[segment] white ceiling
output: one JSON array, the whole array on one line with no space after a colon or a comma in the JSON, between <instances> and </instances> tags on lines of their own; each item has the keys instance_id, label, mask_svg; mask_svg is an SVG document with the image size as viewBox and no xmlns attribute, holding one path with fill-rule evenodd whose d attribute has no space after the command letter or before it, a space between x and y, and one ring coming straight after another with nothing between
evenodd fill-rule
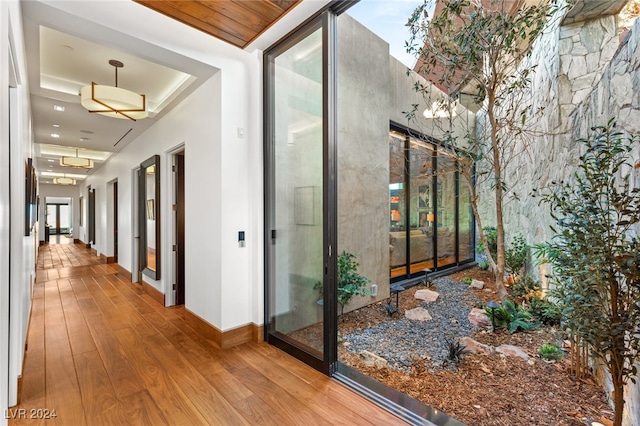
<instances>
[{"instance_id":1,"label":"white ceiling","mask_svg":"<svg viewBox=\"0 0 640 426\"><path fill-rule=\"evenodd\" d=\"M28 73L35 145L35 164L42 183L50 183L53 175L72 174L82 178L99 168L111 155L121 150L215 73L218 69L185 57L74 16L41 2L28 1L22 3ZM135 121L112 118L90 113L80 105L79 89L94 82L107 85L115 85L115 70L108 62L111 58L125 63L118 71L118 86L136 93L145 94L150 118ZM77 169L61 166L58 161L62 155L75 155L76 148L79 156L93 158L96 166L93 170ZM54 106L64 107L64 112L54 111ZM51 137L55 132L59 137Z\"/></svg>"}]
</instances>

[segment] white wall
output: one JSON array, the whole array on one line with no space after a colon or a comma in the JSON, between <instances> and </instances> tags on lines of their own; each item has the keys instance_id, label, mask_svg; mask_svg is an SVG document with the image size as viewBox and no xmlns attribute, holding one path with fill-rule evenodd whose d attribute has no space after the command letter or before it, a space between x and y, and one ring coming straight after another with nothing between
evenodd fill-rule
<instances>
[{"instance_id":1,"label":"white wall","mask_svg":"<svg viewBox=\"0 0 640 426\"><path fill-rule=\"evenodd\" d=\"M170 200L168 151L184 142L185 150L186 308L221 329L225 330L253 322L263 323L262 222L262 187L261 52L247 53L132 2L60 2L52 5L69 13L200 61L220 70L214 77L86 180L81 188L81 194L86 193L86 184L96 189L96 251L109 256L107 217L107 183L117 178L119 185L119 264L127 270L132 269L131 184L132 170L152 155L159 154L161 158L162 277L159 281L143 278L163 293L172 285L169 275ZM247 243L243 249L238 246L237 231L246 231ZM240 127L245 135L238 137Z\"/></svg>"},{"instance_id":2,"label":"white wall","mask_svg":"<svg viewBox=\"0 0 640 426\"><path fill-rule=\"evenodd\" d=\"M9 362L9 293L10 229L10 217L9 146L9 130L8 101L9 71L5 61L9 55L8 47L9 35L9 14L14 5L7 2L0 2L0 55L2 66L0 70L0 386L0 409L5 410L8 406L8 392L9 372L7 367ZM7 421L4 416L0 416L0 425L6 425Z\"/></svg>"},{"instance_id":3,"label":"white wall","mask_svg":"<svg viewBox=\"0 0 640 426\"><path fill-rule=\"evenodd\" d=\"M19 3L15 1L2 1L0 5L0 56L2 65L0 70L0 179L3 183L0 187L0 284L0 346L0 381L3 385L0 391L0 410L17 403L17 380L22 368L23 354L31 302L31 285L35 277L35 266L37 227L33 228L31 236L24 236L25 208L25 183L24 166L26 159L33 156L30 109L22 26ZM0 424L7 423L3 415ZM13 86L8 94L9 85Z\"/></svg>"}]
</instances>

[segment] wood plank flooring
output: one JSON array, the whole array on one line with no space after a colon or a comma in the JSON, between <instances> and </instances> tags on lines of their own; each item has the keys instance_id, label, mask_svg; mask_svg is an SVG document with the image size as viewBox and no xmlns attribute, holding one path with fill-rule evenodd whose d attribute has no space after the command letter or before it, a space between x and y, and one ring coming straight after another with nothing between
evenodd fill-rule
<instances>
[{"instance_id":1,"label":"wood plank flooring","mask_svg":"<svg viewBox=\"0 0 640 426\"><path fill-rule=\"evenodd\" d=\"M117 275L117 265L100 264L98 259L80 244L49 244L41 246L28 335L26 355L18 405L8 411L9 425L262 425L314 425L318 424L391 425L406 423L334 381L270 345L253 343L223 350L188 326L184 320L184 308L165 308L149 297L138 284L127 282ZM53 409L57 417L44 419Z\"/></svg>"}]
</instances>

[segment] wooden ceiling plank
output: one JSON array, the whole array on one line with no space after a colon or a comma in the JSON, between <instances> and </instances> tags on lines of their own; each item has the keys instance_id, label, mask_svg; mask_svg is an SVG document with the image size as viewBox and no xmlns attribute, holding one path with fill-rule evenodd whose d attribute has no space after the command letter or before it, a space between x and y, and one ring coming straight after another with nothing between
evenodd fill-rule
<instances>
[{"instance_id":1,"label":"wooden ceiling plank","mask_svg":"<svg viewBox=\"0 0 640 426\"><path fill-rule=\"evenodd\" d=\"M138 3L187 25L241 48L247 46L269 28L301 0L162 0L133 0Z\"/></svg>"},{"instance_id":2,"label":"wooden ceiling plank","mask_svg":"<svg viewBox=\"0 0 640 426\"><path fill-rule=\"evenodd\" d=\"M241 38L234 34L230 34L219 28L213 26L207 23L197 19L180 10L174 8L164 4L164 1L148 0L134 0L135 2L145 6L155 11L178 21L186 25L190 26L206 33L236 46L242 48L247 44L248 40Z\"/></svg>"},{"instance_id":3,"label":"wooden ceiling plank","mask_svg":"<svg viewBox=\"0 0 640 426\"><path fill-rule=\"evenodd\" d=\"M254 14L265 17L269 22L273 22L281 17L285 13L282 9L272 2L267 0L257 1L235 0L231 0L231 2L237 5L237 6Z\"/></svg>"},{"instance_id":4,"label":"wooden ceiling plank","mask_svg":"<svg viewBox=\"0 0 640 426\"><path fill-rule=\"evenodd\" d=\"M269 0L283 10L284 13L294 6L300 1L298 0Z\"/></svg>"},{"instance_id":5,"label":"wooden ceiling plank","mask_svg":"<svg viewBox=\"0 0 640 426\"><path fill-rule=\"evenodd\" d=\"M250 9L241 6L231 1L207 0L209 1L199 1L202 5L212 10L215 14L220 14L227 18L250 28L256 33L263 31L272 21Z\"/></svg>"},{"instance_id":6,"label":"wooden ceiling plank","mask_svg":"<svg viewBox=\"0 0 640 426\"><path fill-rule=\"evenodd\" d=\"M207 2L197 1L176 1L166 0L163 3L190 16L195 19L203 22L212 27L217 28L228 34L232 34L241 39L245 42L249 40L264 27L261 24L257 29L246 25L242 21L236 21L227 16L225 16L218 11L214 11L205 4ZM250 22L250 19L245 19L245 22Z\"/></svg>"},{"instance_id":7,"label":"wooden ceiling plank","mask_svg":"<svg viewBox=\"0 0 640 426\"><path fill-rule=\"evenodd\" d=\"M286 11L282 12L279 16L272 20L272 22L260 32L255 35L252 39L247 42L245 46L249 45L262 34L281 19L288 11L290 9L302 1L303 0L285 0L286 2L290 2L291 4Z\"/></svg>"}]
</instances>

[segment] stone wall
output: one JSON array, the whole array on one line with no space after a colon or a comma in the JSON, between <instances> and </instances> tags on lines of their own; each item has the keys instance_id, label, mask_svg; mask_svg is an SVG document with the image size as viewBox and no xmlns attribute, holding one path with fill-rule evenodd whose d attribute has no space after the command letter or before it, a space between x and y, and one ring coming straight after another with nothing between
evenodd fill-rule
<instances>
[{"instance_id":1,"label":"stone wall","mask_svg":"<svg viewBox=\"0 0 640 426\"><path fill-rule=\"evenodd\" d=\"M585 15L573 12L569 20L556 18L551 25L535 43L529 60L538 65L528 97L535 107L544 107L544 112L537 120L537 134L526 140L518 141L521 154L511 163L505 179L518 200L508 199L505 206L505 230L508 237L521 233L532 244L545 241L553 237L549 226L553 223L545 206L539 206L539 199L532 196L533 190L544 187L552 181L568 180L576 170L580 149L575 140L585 136L591 127L604 125L614 116L620 128L629 134L640 132L640 21L636 21L631 31L621 43L618 39L615 16L591 15L588 9L588 2L578 2ZM624 425L640 425L640 384L629 383L625 392L626 405ZM495 220L490 188L483 188L481 193L484 224L494 224ZM544 283L545 267L537 269L529 265L529 273L542 278ZM640 169L632 169L635 185L640 187ZM611 390L610 382L600 370L598 375L604 378L605 389ZM640 161L640 151L634 151L634 162ZM480 111L477 122L481 123L486 119Z\"/></svg>"}]
</instances>

